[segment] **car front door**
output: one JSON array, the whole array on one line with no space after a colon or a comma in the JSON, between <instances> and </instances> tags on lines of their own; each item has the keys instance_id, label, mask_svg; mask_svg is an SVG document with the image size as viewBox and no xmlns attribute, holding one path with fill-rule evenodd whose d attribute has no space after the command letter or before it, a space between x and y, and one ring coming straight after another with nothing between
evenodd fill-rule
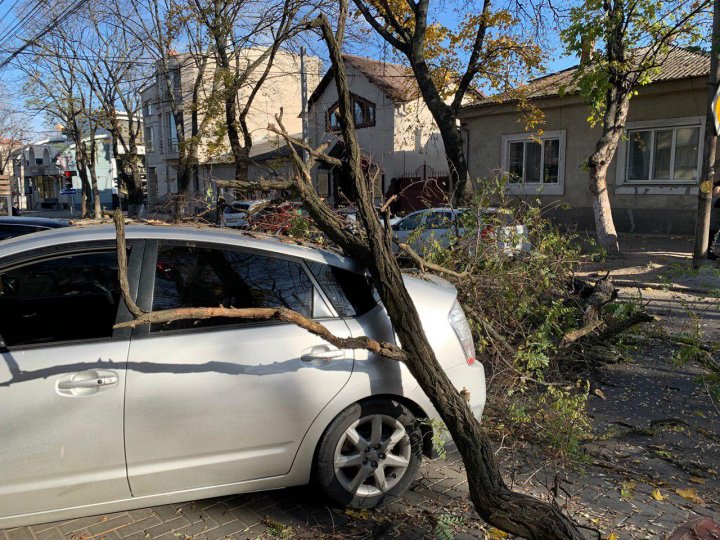
<instances>
[{"instance_id":1,"label":"car front door","mask_svg":"<svg viewBox=\"0 0 720 540\"><path fill-rule=\"evenodd\" d=\"M139 496L234 483L288 473L302 438L317 415L348 381L353 365L353 350L339 350L296 325L267 321L233 319L180 320L136 329L131 346L127 381L126 442L129 481L134 496ZM323 318L322 323L338 336L350 336L346 323L334 315L323 299L301 260L223 246L160 242L156 256L146 262L139 296L154 310L201 306L249 308L258 307L287 307L310 317Z\"/></svg>"},{"instance_id":2,"label":"car front door","mask_svg":"<svg viewBox=\"0 0 720 540\"><path fill-rule=\"evenodd\" d=\"M17 516L130 498L127 481L123 437L123 411L126 362L129 348L129 332L113 329L115 322L129 316L121 299L117 277L117 257L111 244L78 244L67 248L0 259L0 332L5 343L0 352L0 517ZM130 268L141 260L142 244L131 245Z\"/></svg>"}]
</instances>

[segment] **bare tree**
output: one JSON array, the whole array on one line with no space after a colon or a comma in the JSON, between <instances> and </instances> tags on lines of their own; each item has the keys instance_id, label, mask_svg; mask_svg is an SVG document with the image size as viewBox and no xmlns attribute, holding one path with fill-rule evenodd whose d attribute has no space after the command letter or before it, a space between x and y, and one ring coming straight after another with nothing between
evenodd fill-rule
<instances>
[{"instance_id":1,"label":"bare tree","mask_svg":"<svg viewBox=\"0 0 720 540\"><path fill-rule=\"evenodd\" d=\"M151 72L147 63L142 60L143 47L136 37L123 25L116 24L116 4L112 4L109 9L101 5L80 15L90 30L87 37L78 45L77 50L93 60L84 64L82 74L97 99L101 115L101 122L111 135L113 151L118 177L118 189L127 191L129 202L128 209L129 215L135 215L143 203L143 194L141 180L141 170L142 162L139 150L142 133L142 106L140 92L141 87L148 82Z\"/></svg>"},{"instance_id":2,"label":"bare tree","mask_svg":"<svg viewBox=\"0 0 720 540\"><path fill-rule=\"evenodd\" d=\"M190 184L197 167L199 150L203 135L219 112L218 104L214 98L218 93L221 81L212 58L212 48L206 27L197 24L189 5L173 0L128 0L130 12L124 23L126 30L144 44L144 50L154 62L156 80L162 91L158 99L169 106L177 130L177 141L170 141L178 147L177 182L178 188L177 215L183 214ZM180 54L175 48L183 46L185 53Z\"/></svg>"},{"instance_id":3,"label":"bare tree","mask_svg":"<svg viewBox=\"0 0 720 540\"><path fill-rule=\"evenodd\" d=\"M253 142L252 134L247 121L257 95L268 78L281 45L296 32L295 19L301 7L307 3L303 0L284 0L277 2L258 2L254 0L215 0L208 2L193 1L199 22L207 26L215 46L213 51L222 83L220 93L224 108L225 129L235 163L235 178L240 181L246 181Z\"/></svg>"},{"instance_id":4,"label":"bare tree","mask_svg":"<svg viewBox=\"0 0 720 540\"><path fill-rule=\"evenodd\" d=\"M586 0L570 11L570 24L562 33L568 51L581 53L583 60L575 78L581 92L587 99L592 109L591 124L601 123L602 130L594 151L587 160L590 190L592 194L597 238L600 245L610 252L619 250L618 239L612 215L607 183L607 172L623 134L630 107L630 100L639 87L652 81L673 47L683 43L691 43L701 37L702 21L711 2L707 0L684 0L668 3L659 3L652 0ZM593 51L595 42L602 42L603 51Z\"/></svg>"},{"instance_id":5,"label":"bare tree","mask_svg":"<svg viewBox=\"0 0 720 540\"><path fill-rule=\"evenodd\" d=\"M64 128L66 134L74 144L77 170L81 180L83 195L81 199L81 214L88 217L91 207L96 218L101 215L100 199L95 170L95 136L98 122L97 111L93 110L96 103L83 78L78 69L78 62L83 60L75 54L72 35L76 29L68 21L67 25L45 34L41 40L36 42L31 49L33 62L17 64L26 76L25 90L28 95L27 105L29 109L44 113L50 125L60 123Z\"/></svg>"},{"instance_id":6,"label":"bare tree","mask_svg":"<svg viewBox=\"0 0 720 540\"><path fill-rule=\"evenodd\" d=\"M0 87L0 174L11 174L11 163L13 154L25 143L28 135L27 124L27 119L16 110L10 102L5 88Z\"/></svg>"},{"instance_id":7,"label":"bare tree","mask_svg":"<svg viewBox=\"0 0 720 540\"><path fill-rule=\"evenodd\" d=\"M472 501L479 514L489 523L508 532L532 539L578 539L583 538L573 523L555 506L510 490L503 480L488 438L463 396L453 385L439 363L424 331L414 304L406 288L400 268L391 248L392 236L390 229L379 220L373 202L373 196L363 171L360 147L355 132L349 85L341 51L347 13L347 0L341 0L340 18L337 29L333 30L326 16L321 15L307 24L309 28L319 31L328 48L339 99L339 120L345 153L342 160L324 153L327 144L316 150L299 141L293 140L284 127L281 114L276 117L277 126L270 128L284 138L290 147L297 173L289 182L294 184L314 222L347 254L365 262L402 346L378 342L369 337L343 339L333 335L321 325L285 308L266 309L190 308L157 312L144 312L130 300L127 279L122 215L117 212L119 274L125 298L136 319L126 324L130 326L152 322L165 322L177 319L199 319L222 316L261 319L276 319L295 324L339 347L348 348L363 348L395 360L404 362L440 414L456 444L466 467ZM341 218L330 209L313 187L310 171L317 161L341 168L356 190L359 224L359 230L348 228ZM310 157L306 163L296 149L296 145L305 149Z\"/></svg>"}]
</instances>

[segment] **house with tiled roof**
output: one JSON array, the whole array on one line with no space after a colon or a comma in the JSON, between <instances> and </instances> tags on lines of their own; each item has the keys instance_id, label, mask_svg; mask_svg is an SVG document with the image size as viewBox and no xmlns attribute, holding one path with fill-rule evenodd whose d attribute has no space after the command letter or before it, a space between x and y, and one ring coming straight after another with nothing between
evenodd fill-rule
<instances>
[{"instance_id":1,"label":"house with tiled roof","mask_svg":"<svg viewBox=\"0 0 720 540\"><path fill-rule=\"evenodd\" d=\"M374 191L376 202L380 203L385 194L399 191L403 193L399 209L407 210L425 205L438 203L446 197L448 181L447 165L443 143L438 129L420 94L418 86L410 68L397 64L351 55L343 55L351 93L357 137L362 148L363 160L369 178L374 180ZM308 100L308 134L310 143L315 147L325 142L330 143L330 154L341 155L342 145L337 116L338 97L334 81L334 74L331 68L324 76ZM352 186L342 175L340 169L317 166L313 173L318 192L333 204L342 205L353 200Z\"/></svg>"},{"instance_id":2,"label":"house with tiled roof","mask_svg":"<svg viewBox=\"0 0 720 540\"><path fill-rule=\"evenodd\" d=\"M631 99L625 136L608 171L608 188L616 226L619 231L667 234L693 234L707 104L707 87L710 64L709 56L701 51L674 47L662 61L658 74ZM587 230L594 228L591 194L588 185L588 174L584 167L600 136L600 126L591 127L588 122L589 108L574 84L578 66L530 81L523 90L525 95L545 114L541 132L526 130L515 97L501 95L479 100L462 108L461 119L468 132L468 163L473 178L505 177L507 192L513 196L539 198L559 221Z\"/></svg>"}]
</instances>

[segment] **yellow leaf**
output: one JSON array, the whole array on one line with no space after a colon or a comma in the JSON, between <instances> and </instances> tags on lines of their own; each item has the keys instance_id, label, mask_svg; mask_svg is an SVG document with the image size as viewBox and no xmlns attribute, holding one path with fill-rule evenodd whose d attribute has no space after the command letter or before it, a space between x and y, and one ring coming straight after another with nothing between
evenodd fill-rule
<instances>
[{"instance_id":1,"label":"yellow leaf","mask_svg":"<svg viewBox=\"0 0 720 540\"><path fill-rule=\"evenodd\" d=\"M690 479L691 482L698 484L705 484L705 479L693 476L691 476Z\"/></svg>"},{"instance_id":2,"label":"yellow leaf","mask_svg":"<svg viewBox=\"0 0 720 540\"><path fill-rule=\"evenodd\" d=\"M636 482L631 480L627 481L623 481L620 490L621 498L626 500L631 498L634 490L636 486Z\"/></svg>"},{"instance_id":3,"label":"yellow leaf","mask_svg":"<svg viewBox=\"0 0 720 540\"><path fill-rule=\"evenodd\" d=\"M652 498L658 501L662 501L666 499L665 498L662 494L658 488L657 488L653 490L651 494Z\"/></svg>"},{"instance_id":4,"label":"yellow leaf","mask_svg":"<svg viewBox=\"0 0 720 540\"><path fill-rule=\"evenodd\" d=\"M593 390L593 392L594 394L604 400L606 400L606 398L602 390L598 388L597 388Z\"/></svg>"},{"instance_id":5,"label":"yellow leaf","mask_svg":"<svg viewBox=\"0 0 720 540\"><path fill-rule=\"evenodd\" d=\"M488 532L487 534L487 538L491 540L499 540L504 539L508 537L508 534L505 532L495 528L491 528Z\"/></svg>"},{"instance_id":6,"label":"yellow leaf","mask_svg":"<svg viewBox=\"0 0 720 540\"><path fill-rule=\"evenodd\" d=\"M699 497L697 493L695 488L691 488L681 489L676 489L676 493L682 497L693 502L697 504L704 504L703 499Z\"/></svg>"},{"instance_id":7,"label":"yellow leaf","mask_svg":"<svg viewBox=\"0 0 720 540\"><path fill-rule=\"evenodd\" d=\"M615 532L613 532L606 536L605 540L618 540L619 537L618 536Z\"/></svg>"},{"instance_id":8,"label":"yellow leaf","mask_svg":"<svg viewBox=\"0 0 720 540\"><path fill-rule=\"evenodd\" d=\"M348 508L344 513L348 516L354 519L361 520L366 520L369 516L369 512L366 510L356 510Z\"/></svg>"}]
</instances>

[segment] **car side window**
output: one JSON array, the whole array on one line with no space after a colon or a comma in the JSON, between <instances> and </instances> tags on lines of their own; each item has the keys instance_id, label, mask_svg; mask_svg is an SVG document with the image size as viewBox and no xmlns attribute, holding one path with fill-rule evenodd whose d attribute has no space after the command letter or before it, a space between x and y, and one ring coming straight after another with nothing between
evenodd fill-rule
<instances>
[{"instance_id":1,"label":"car side window","mask_svg":"<svg viewBox=\"0 0 720 540\"><path fill-rule=\"evenodd\" d=\"M329 265L316 262L309 262L308 266L340 317L352 317L359 316L367 312L375 306L377 302L372 285L366 276Z\"/></svg>"},{"instance_id":2,"label":"car side window","mask_svg":"<svg viewBox=\"0 0 720 540\"><path fill-rule=\"evenodd\" d=\"M8 347L86 339L111 338L121 296L117 275L117 258L114 251L97 252L58 256L9 269L0 273L0 332Z\"/></svg>"},{"instance_id":3,"label":"car side window","mask_svg":"<svg viewBox=\"0 0 720 540\"><path fill-rule=\"evenodd\" d=\"M450 212L431 212L428 216L425 222L426 228L431 229L446 229L451 227L452 215Z\"/></svg>"},{"instance_id":4,"label":"car side window","mask_svg":"<svg viewBox=\"0 0 720 540\"><path fill-rule=\"evenodd\" d=\"M293 261L248 252L187 245L166 245L160 244L157 257L153 301L153 310L162 310L192 307L217 307L252 308L285 307L298 312L307 317L312 317L313 284L301 264ZM200 327L218 326L256 322L248 319L226 318L214 318L197 321L181 320L166 324L152 324L151 332Z\"/></svg>"},{"instance_id":5,"label":"car side window","mask_svg":"<svg viewBox=\"0 0 720 540\"><path fill-rule=\"evenodd\" d=\"M411 215L402 220L398 224L398 229L406 231L407 230L414 230L420 227L423 217L423 213L421 212L416 214Z\"/></svg>"}]
</instances>

